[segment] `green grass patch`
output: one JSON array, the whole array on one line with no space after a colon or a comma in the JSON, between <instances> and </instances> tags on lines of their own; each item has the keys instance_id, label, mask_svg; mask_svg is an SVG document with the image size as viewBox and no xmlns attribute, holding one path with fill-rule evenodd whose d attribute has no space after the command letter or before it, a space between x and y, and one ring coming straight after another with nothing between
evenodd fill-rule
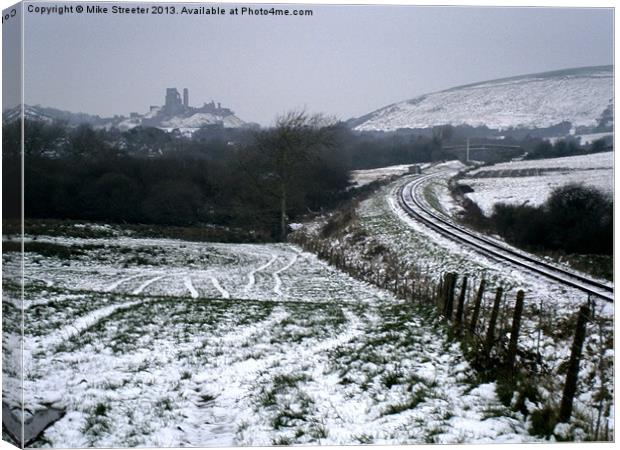
<instances>
[{"instance_id":1,"label":"green grass patch","mask_svg":"<svg viewBox=\"0 0 620 450\"><path fill-rule=\"evenodd\" d=\"M382 416L389 415L398 414L402 412L416 408L420 404L424 402L428 397L428 392L425 388L421 388L416 391L404 401L397 403L389 405L383 412Z\"/></svg>"}]
</instances>

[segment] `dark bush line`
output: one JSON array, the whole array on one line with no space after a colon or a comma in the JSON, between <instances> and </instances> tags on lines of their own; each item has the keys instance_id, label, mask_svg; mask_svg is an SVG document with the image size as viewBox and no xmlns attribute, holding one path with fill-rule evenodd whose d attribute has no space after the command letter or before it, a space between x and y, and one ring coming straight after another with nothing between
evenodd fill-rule
<instances>
[{"instance_id":1,"label":"dark bush line","mask_svg":"<svg viewBox=\"0 0 620 450\"><path fill-rule=\"evenodd\" d=\"M91 244L79 245L63 245L54 243L33 241L28 241L23 243L23 248L25 252L36 253L44 257L56 257L60 259L67 260L82 256L87 251L103 248L103 245L95 245ZM2 252L21 252L22 244L20 241L12 241L6 240L2 242Z\"/></svg>"},{"instance_id":2,"label":"dark bush line","mask_svg":"<svg viewBox=\"0 0 620 450\"><path fill-rule=\"evenodd\" d=\"M258 148L259 133L245 130L228 131L224 129L198 132L194 141L175 134L153 129L139 129L121 133L117 130L94 130L86 125L72 129L59 124L27 122L23 164L24 176L24 206L26 219L85 220L95 222L185 227L212 225L220 228L208 232L221 240L236 239L247 241L272 239L281 232L279 192L282 176L281 161L273 159L273 149ZM340 201L348 185L349 172L335 140L333 145L315 145L306 159L288 169L286 214L289 220L313 210L328 208ZM19 218L21 209L20 195L22 162L18 132L8 125L3 140L3 211L5 219ZM308 146L303 140L314 139L314 135L296 135L295 146L305 150Z\"/></svg>"},{"instance_id":3,"label":"dark bush line","mask_svg":"<svg viewBox=\"0 0 620 450\"><path fill-rule=\"evenodd\" d=\"M282 239L282 190L286 187L286 221L290 223L311 212L320 213L336 207L351 198L353 191L349 187L349 170L428 160L438 143L428 138L391 135L384 137L354 133L342 124L298 128L294 141L309 154L297 156L294 149L282 155L265 146L266 138L280 137L275 130L232 130L219 127L205 127L189 138L155 129L139 127L126 132L115 130L96 130L86 124L73 128L61 123L48 123L25 121L24 167L24 202L26 219L50 219L177 227L202 227L206 224L237 231L209 233L221 240L238 239L245 241ZM21 209L21 180L20 127L16 123L3 126L3 213L5 219L19 218ZM311 146L303 144L304 139L313 141ZM310 119L302 113L300 117Z\"/></svg>"},{"instance_id":4,"label":"dark bush line","mask_svg":"<svg viewBox=\"0 0 620 450\"><path fill-rule=\"evenodd\" d=\"M613 255L613 202L611 198L593 187L589 187L578 184L568 184L554 190L544 204L540 206L496 204L490 217L485 217L474 203L468 200L465 201L465 221L481 230L498 234L514 245L536 251L560 251L571 254Z\"/></svg>"},{"instance_id":5,"label":"dark bush line","mask_svg":"<svg viewBox=\"0 0 620 450\"><path fill-rule=\"evenodd\" d=\"M117 130L96 130L86 124L73 128L61 123L25 122L24 157L24 180L21 179L21 128L18 122L3 125L3 214L5 219L19 218L21 210L21 185L23 180L26 219L68 219L110 223L189 227L207 224L241 230L241 235L256 232L240 239L283 239L283 224L298 220L310 212L320 213L337 207L352 197L352 190L348 187L350 170L440 160L447 156L441 147L454 137L450 127L439 127L427 136L411 133L356 133L341 123L313 126L311 117L302 113L298 116L306 122L291 130L298 134L292 140L277 129L255 130L206 127L196 132L191 139L178 133L140 127L124 132ZM274 143L295 142L295 148L274 151ZM531 148L541 141L526 139L519 143L525 148Z\"/></svg>"},{"instance_id":6,"label":"dark bush line","mask_svg":"<svg viewBox=\"0 0 620 450\"><path fill-rule=\"evenodd\" d=\"M588 147L581 147L573 140L559 140L552 144L548 141L544 140L539 142L528 154L526 159L542 159L551 158L572 156L609 151L610 147L604 138L595 141Z\"/></svg>"},{"instance_id":7,"label":"dark bush line","mask_svg":"<svg viewBox=\"0 0 620 450\"><path fill-rule=\"evenodd\" d=\"M257 230L259 234L270 234L277 229L277 202L274 202L265 182L265 190L261 190L245 179L245 174L234 167L234 163L221 163L188 157L165 157L154 159L119 157L103 161L33 158L27 158L25 165L25 218L66 219L125 224L146 224L182 227L210 224L222 227ZM304 188L290 193L292 198L288 213L293 219L309 209L328 208L346 195L342 186L346 186L348 174L344 172L321 184L305 184ZM308 173L314 176L328 168L318 165Z\"/></svg>"}]
</instances>

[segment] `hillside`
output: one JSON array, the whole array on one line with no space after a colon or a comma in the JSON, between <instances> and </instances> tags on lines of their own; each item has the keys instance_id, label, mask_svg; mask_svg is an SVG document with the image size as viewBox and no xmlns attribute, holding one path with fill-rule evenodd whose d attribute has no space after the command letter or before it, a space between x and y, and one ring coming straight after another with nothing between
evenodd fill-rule
<instances>
[{"instance_id":1,"label":"hillside","mask_svg":"<svg viewBox=\"0 0 620 450\"><path fill-rule=\"evenodd\" d=\"M393 131L400 128L421 129L448 124L456 126L467 125L474 127L486 126L491 129L504 130L511 128L523 128L540 129L549 128L569 121L572 127L581 131L592 130L606 130L613 126L613 66L596 66L526 75L471 84L421 96L385 107L359 118L350 120L350 125L360 131Z\"/></svg>"},{"instance_id":2,"label":"hillside","mask_svg":"<svg viewBox=\"0 0 620 450\"><path fill-rule=\"evenodd\" d=\"M100 125L106 121L99 116L80 113L74 113L53 108L45 107L38 105L33 106L29 105L24 105L24 116L28 120L48 122L48 123L56 121L65 122L70 125L77 125L81 123L89 123L92 125ZM19 119L21 112L21 107L19 105L11 109L4 111L2 118L4 124L9 123Z\"/></svg>"},{"instance_id":3,"label":"hillside","mask_svg":"<svg viewBox=\"0 0 620 450\"><path fill-rule=\"evenodd\" d=\"M76 126L83 123L89 124L96 128L117 128L123 132L138 126L155 127L167 131L178 130L185 135L190 135L202 127L213 125L220 125L226 128L236 128L246 126L246 122L237 117L231 110L213 102L194 107L182 103L179 94L175 88L170 88L173 94L172 99L167 97L163 106L151 106L149 111L143 114L131 113L129 117L116 115L108 118L103 118L97 115L70 112L48 107L24 105L24 116L27 120L50 122L57 121L66 123L70 126ZM20 118L21 105L3 112L3 123L7 124Z\"/></svg>"}]
</instances>

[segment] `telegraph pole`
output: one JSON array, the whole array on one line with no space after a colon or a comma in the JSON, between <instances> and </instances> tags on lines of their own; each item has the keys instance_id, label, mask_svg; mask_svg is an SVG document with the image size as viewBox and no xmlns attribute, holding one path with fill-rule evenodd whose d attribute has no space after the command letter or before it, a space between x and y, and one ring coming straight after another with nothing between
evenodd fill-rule
<instances>
[{"instance_id":1,"label":"telegraph pole","mask_svg":"<svg viewBox=\"0 0 620 450\"><path fill-rule=\"evenodd\" d=\"M469 158L470 142L469 136L467 139L466 154L466 162L469 162Z\"/></svg>"}]
</instances>

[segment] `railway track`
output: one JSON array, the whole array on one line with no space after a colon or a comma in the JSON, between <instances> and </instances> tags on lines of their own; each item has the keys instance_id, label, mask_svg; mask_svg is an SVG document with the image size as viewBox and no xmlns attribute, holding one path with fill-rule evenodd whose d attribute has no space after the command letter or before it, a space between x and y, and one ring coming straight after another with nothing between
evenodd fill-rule
<instances>
[{"instance_id":1,"label":"railway track","mask_svg":"<svg viewBox=\"0 0 620 450\"><path fill-rule=\"evenodd\" d=\"M424 198L423 187L433 178L441 174L441 172L422 176L401 186L398 191L398 202L405 212L411 217L444 236L465 245L486 256L501 262L505 262L528 271L579 290L602 299L608 302L613 302L613 286L592 279L575 272L567 270L520 251L517 251L498 241L470 230L454 222L428 205Z\"/></svg>"}]
</instances>

